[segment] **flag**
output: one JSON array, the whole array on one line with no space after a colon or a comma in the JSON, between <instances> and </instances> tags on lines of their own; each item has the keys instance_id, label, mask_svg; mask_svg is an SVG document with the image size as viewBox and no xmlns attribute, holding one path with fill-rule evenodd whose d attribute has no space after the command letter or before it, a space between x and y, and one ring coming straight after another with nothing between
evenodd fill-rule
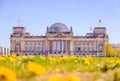
<instances>
[{"instance_id":1,"label":"flag","mask_svg":"<svg viewBox=\"0 0 120 81\"><path fill-rule=\"evenodd\" d=\"M92 28L90 27L91 32L92 30Z\"/></svg>"},{"instance_id":2,"label":"flag","mask_svg":"<svg viewBox=\"0 0 120 81\"><path fill-rule=\"evenodd\" d=\"M101 20L99 20L99 23L101 23Z\"/></svg>"}]
</instances>

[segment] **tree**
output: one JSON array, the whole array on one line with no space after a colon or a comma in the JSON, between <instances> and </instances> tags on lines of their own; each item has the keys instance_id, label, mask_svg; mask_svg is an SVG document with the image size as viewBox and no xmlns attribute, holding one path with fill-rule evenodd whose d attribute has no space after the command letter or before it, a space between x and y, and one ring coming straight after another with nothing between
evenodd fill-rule
<instances>
[{"instance_id":1,"label":"tree","mask_svg":"<svg viewBox=\"0 0 120 81\"><path fill-rule=\"evenodd\" d=\"M119 53L120 55L120 48L115 48L115 49L118 55Z\"/></svg>"},{"instance_id":2,"label":"tree","mask_svg":"<svg viewBox=\"0 0 120 81\"><path fill-rule=\"evenodd\" d=\"M112 46L110 43L106 42L105 41L103 48L103 52L108 56L116 56L117 52L116 51Z\"/></svg>"}]
</instances>

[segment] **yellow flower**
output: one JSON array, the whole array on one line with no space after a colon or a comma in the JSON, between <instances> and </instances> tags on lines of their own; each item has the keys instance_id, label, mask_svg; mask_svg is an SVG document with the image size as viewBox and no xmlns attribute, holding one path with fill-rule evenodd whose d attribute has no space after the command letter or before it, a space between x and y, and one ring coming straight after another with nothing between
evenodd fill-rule
<instances>
[{"instance_id":1,"label":"yellow flower","mask_svg":"<svg viewBox=\"0 0 120 81\"><path fill-rule=\"evenodd\" d=\"M115 62L115 60L110 60L109 63L114 64Z\"/></svg>"},{"instance_id":2,"label":"yellow flower","mask_svg":"<svg viewBox=\"0 0 120 81\"><path fill-rule=\"evenodd\" d=\"M22 60L22 57L18 56L17 55L17 60Z\"/></svg>"},{"instance_id":3,"label":"yellow flower","mask_svg":"<svg viewBox=\"0 0 120 81\"><path fill-rule=\"evenodd\" d=\"M8 58L10 55L12 57L16 57L16 54L14 53L10 54L7 54Z\"/></svg>"},{"instance_id":4,"label":"yellow flower","mask_svg":"<svg viewBox=\"0 0 120 81\"><path fill-rule=\"evenodd\" d=\"M9 57L10 61L12 62L16 62L16 59L12 57Z\"/></svg>"},{"instance_id":5,"label":"yellow flower","mask_svg":"<svg viewBox=\"0 0 120 81\"><path fill-rule=\"evenodd\" d=\"M54 75L50 75L50 78L49 76L48 81L80 81L79 77L78 77L73 74L63 75L65 74L61 75L63 74L59 75L52 74Z\"/></svg>"},{"instance_id":6,"label":"yellow flower","mask_svg":"<svg viewBox=\"0 0 120 81\"><path fill-rule=\"evenodd\" d=\"M56 62L56 58L49 57L49 60L52 61Z\"/></svg>"},{"instance_id":7,"label":"yellow flower","mask_svg":"<svg viewBox=\"0 0 120 81\"><path fill-rule=\"evenodd\" d=\"M69 59L76 59L77 57L73 55L69 57L71 58Z\"/></svg>"},{"instance_id":8,"label":"yellow flower","mask_svg":"<svg viewBox=\"0 0 120 81\"><path fill-rule=\"evenodd\" d=\"M116 60L116 63L119 64L120 64L120 60Z\"/></svg>"},{"instance_id":9,"label":"yellow flower","mask_svg":"<svg viewBox=\"0 0 120 81\"><path fill-rule=\"evenodd\" d=\"M68 81L80 81L79 77L78 77L73 74L69 74L68 77Z\"/></svg>"},{"instance_id":10,"label":"yellow flower","mask_svg":"<svg viewBox=\"0 0 120 81\"><path fill-rule=\"evenodd\" d=\"M84 58L84 64L89 65L91 65L90 60L89 58Z\"/></svg>"},{"instance_id":11,"label":"yellow flower","mask_svg":"<svg viewBox=\"0 0 120 81\"><path fill-rule=\"evenodd\" d=\"M0 67L0 81L15 81L16 77L16 74L10 69L6 67L2 67L4 66Z\"/></svg>"},{"instance_id":12,"label":"yellow flower","mask_svg":"<svg viewBox=\"0 0 120 81\"><path fill-rule=\"evenodd\" d=\"M50 75L48 81L61 81L59 79L61 78L57 75L53 74L54 75Z\"/></svg>"},{"instance_id":13,"label":"yellow flower","mask_svg":"<svg viewBox=\"0 0 120 81\"><path fill-rule=\"evenodd\" d=\"M47 59L45 58L47 57L41 56L39 57L43 60Z\"/></svg>"},{"instance_id":14,"label":"yellow flower","mask_svg":"<svg viewBox=\"0 0 120 81\"><path fill-rule=\"evenodd\" d=\"M46 68L41 65L36 63L37 62L28 62L27 66L28 70L38 75L45 75L46 73Z\"/></svg>"},{"instance_id":15,"label":"yellow flower","mask_svg":"<svg viewBox=\"0 0 120 81\"><path fill-rule=\"evenodd\" d=\"M5 60L5 57L0 56L0 60Z\"/></svg>"},{"instance_id":16,"label":"yellow flower","mask_svg":"<svg viewBox=\"0 0 120 81\"><path fill-rule=\"evenodd\" d=\"M63 56L63 60L68 60L70 58L67 56Z\"/></svg>"},{"instance_id":17,"label":"yellow flower","mask_svg":"<svg viewBox=\"0 0 120 81\"><path fill-rule=\"evenodd\" d=\"M16 54L14 53L11 54L12 57L16 57Z\"/></svg>"}]
</instances>

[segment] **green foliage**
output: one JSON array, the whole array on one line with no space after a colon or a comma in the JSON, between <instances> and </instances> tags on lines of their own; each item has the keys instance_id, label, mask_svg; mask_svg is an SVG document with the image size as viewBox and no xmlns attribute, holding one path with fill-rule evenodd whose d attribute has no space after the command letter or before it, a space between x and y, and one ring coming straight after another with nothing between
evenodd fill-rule
<instances>
[{"instance_id":1,"label":"green foliage","mask_svg":"<svg viewBox=\"0 0 120 81\"><path fill-rule=\"evenodd\" d=\"M118 55L119 53L120 55L120 48L115 48L115 49Z\"/></svg>"},{"instance_id":2,"label":"green foliage","mask_svg":"<svg viewBox=\"0 0 120 81\"><path fill-rule=\"evenodd\" d=\"M106 42L103 47L103 51L106 55L107 56L111 57L116 56L117 53L115 49L114 49L110 43Z\"/></svg>"}]
</instances>

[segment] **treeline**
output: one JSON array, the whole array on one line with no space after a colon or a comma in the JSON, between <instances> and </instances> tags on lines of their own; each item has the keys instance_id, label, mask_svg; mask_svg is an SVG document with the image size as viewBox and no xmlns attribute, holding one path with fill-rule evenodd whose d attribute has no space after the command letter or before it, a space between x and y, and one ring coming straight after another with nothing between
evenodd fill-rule
<instances>
[{"instance_id":1,"label":"treeline","mask_svg":"<svg viewBox=\"0 0 120 81\"><path fill-rule=\"evenodd\" d=\"M113 48L111 44L107 42L106 42L103 47L103 51L106 55L106 56L110 57L115 56L120 56L119 53L120 55L120 48Z\"/></svg>"}]
</instances>

